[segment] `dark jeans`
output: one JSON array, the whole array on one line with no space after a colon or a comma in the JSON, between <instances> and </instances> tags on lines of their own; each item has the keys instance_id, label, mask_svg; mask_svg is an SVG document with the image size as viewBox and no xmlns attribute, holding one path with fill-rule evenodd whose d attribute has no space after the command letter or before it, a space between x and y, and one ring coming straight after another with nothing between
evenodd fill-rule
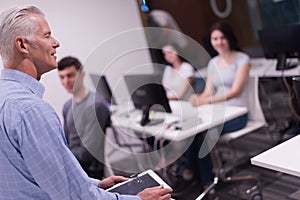
<instances>
[{"instance_id":1,"label":"dark jeans","mask_svg":"<svg viewBox=\"0 0 300 200\"><path fill-rule=\"evenodd\" d=\"M247 125L248 118L248 114L245 114L241 116L228 121L224 123L224 124L221 134L225 134L231 132L239 130L243 128Z\"/></svg>"},{"instance_id":2,"label":"dark jeans","mask_svg":"<svg viewBox=\"0 0 300 200\"><path fill-rule=\"evenodd\" d=\"M198 154L204 140L206 132L204 132L196 135L193 142L192 143L185 153L186 161L186 168L196 171L199 176L200 180L200 183L204 186L206 186L212 183L214 177L212 169L213 169L212 162L210 155L211 154L207 154L205 157L201 158L198 157ZM224 123L223 130L222 128L221 134L225 134L231 132L241 129L246 126L248 119L248 114L246 114L239 117L233 119ZM205 142L203 145L207 145Z\"/></svg>"}]
</instances>

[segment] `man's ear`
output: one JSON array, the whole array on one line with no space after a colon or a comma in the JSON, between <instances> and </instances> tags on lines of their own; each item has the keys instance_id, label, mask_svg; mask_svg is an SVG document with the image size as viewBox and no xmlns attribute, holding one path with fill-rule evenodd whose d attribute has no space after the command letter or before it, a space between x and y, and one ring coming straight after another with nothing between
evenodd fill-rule
<instances>
[{"instance_id":1,"label":"man's ear","mask_svg":"<svg viewBox=\"0 0 300 200\"><path fill-rule=\"evenodd\" d=\"M28 42L27 44L25 38L18 36L15 38L15 45L17 50L22 53L28 53Z\"/></svg>"}]
</instances>

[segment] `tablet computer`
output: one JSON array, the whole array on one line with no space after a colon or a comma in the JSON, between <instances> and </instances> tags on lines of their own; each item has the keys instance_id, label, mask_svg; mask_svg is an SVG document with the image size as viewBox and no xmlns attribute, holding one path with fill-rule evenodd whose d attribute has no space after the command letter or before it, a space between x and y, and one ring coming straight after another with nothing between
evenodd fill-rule
<instances>
[{"instance_id":1,"label":"tablet computer","mask_svg":"<svg viewBox=\"0 0 300 200\"><path fill-rule=\"evenodd\" d=\"M130 179L124 182L120 183L119 183L108 189L106 190L110 192L115 192L121 194L131 195L135 195L137 194L146 188L162 185L166 188L170 188L170 186L165 182L152 170L147 170Z\"/></svg>"}]
</instances>

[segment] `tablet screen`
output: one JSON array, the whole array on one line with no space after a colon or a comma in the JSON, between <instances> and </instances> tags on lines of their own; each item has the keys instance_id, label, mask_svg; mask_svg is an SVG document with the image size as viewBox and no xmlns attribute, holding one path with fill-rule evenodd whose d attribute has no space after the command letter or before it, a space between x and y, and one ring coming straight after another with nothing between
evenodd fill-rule
<instances>
[{"instance_id":1,"label":"tablet screen","mask_svg":"<svg viewBox=\"0 0 300 200\"><path fill-rule=\"evenodd\" d=\"M111 192L115 192L120 194L135 195L137 194L146 188L157 186L161 185L148 174L144 174L144 175L134 178L130 181L123 184L117 187L110 190L108 191Z\"/></svg>"}]
</instances>

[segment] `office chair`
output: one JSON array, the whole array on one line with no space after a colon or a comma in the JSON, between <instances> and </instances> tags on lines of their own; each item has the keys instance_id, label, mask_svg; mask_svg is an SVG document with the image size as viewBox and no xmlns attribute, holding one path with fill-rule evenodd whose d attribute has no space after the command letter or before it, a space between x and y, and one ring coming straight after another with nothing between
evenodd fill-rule
<instances>
[{"instance_id":1,"label":"office chair","mask_svg":"<svg viewBox=\"0 0 300 200\"><path fill-rule=\"evenodd\" d=\"M205 88L205 79L202 77L194 77L194 79L191 85L193 90L194 90L194 93L199 94L203 92Z\"/></svg>"},{"instance_id":2,"label":"office chair","mask_svg":"<svg viewBox=\"0 0 300 200\"><path fill-rule=\"evenodd\" d=\"M295 94L298 105L298 109L300 108L300 78L299 76L297 77L293 77L292 82L293 80L293 87ZM297 109L298 113L299 113L299 109L298 111Z\"/></svg>"},{"instance_id":3,"label":"office chair","mask_svg":"<svg viewBox=\"0 0 300 200\"><path fill-rule=\"evenodd\" d=\"M252 200L257 200L262 199L262 195L259 186L259 181L257 177L253 176L227 176L228 172L234 171L238 164L238 157L236 149L232 142L237 139L242 137L256 130L264 127L266 132L269 136L272 144L273 144L273 139L267 127L268 125L265 119L263 111L260 104L259 97L259 77L249 77L248 84L248 89L249 93L248 98L248 121L246 127L237 131L232 132L221 135L217 143L217 146L211 151L211 155L213 162L215 177L214 181L196 200L200 200L207 195L209 191L215 187L218 183L220 181L227 183L245 181L251 181L255 183L255 184L244 192ZM224 167L224 164L222 160L224 153L231 154L232 161L229 168ZM221 145L227 147L226 149L217 147Z\"/></svg>"}]
</instances>

